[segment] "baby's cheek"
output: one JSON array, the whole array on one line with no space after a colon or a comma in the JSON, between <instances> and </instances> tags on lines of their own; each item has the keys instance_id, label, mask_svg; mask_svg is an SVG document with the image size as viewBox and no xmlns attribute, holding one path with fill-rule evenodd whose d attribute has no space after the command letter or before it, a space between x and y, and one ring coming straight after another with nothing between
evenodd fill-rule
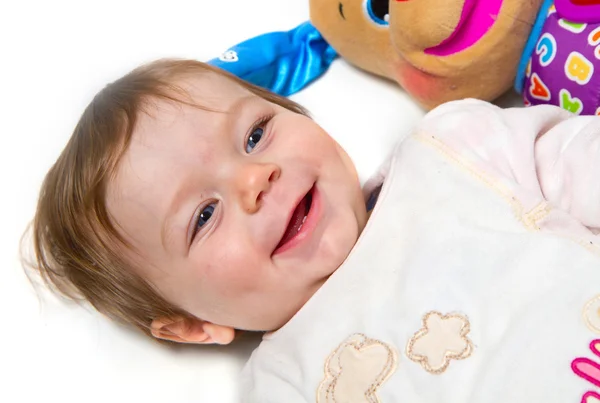
<instances>
[{"instance_id":1,"label":"baby's cheek","mask_svg":"<svg viewBox=\"0 0 600 403\"><path fill-rule=\"evenodd\" d=\"M216 254L206 274L206 280L222 297L229 298L238 297L242 294L245 294L256 291L260 286L261 280L264 276L261 272L262 266L252 254L252 250L244 249L240 243L234 248L226 248L222 253Z\"/></svg>"},{"instance_id":2,"label":"baby's cheek","mask_svg":"<svg viewBox=\"0 0 600 403\"><path fill-rule=\"evenodd\" d=\"M332 218L329 230L324 233L320 244L319 253L319 260L322 266L323 272L318 274L328 275L334 272L345 260L356 243L359 235L359 231L357 219L350 211L346 211L333 219Z\"/></svg>"},{"instance_id":3,"label":"baby's cheek","mask_svg":"<svg viewBox=\"0 0 600 403\"><path fill-rule=\"evenodd\" d=\"M329 144L331 137L313 120L305 116L297 114L289 114L286 119L282 124L283 131L279 135L284 135L288 146L292 149L298 151L310 151L311 154L320 155L327 152L330 147Z\"/></svg>"}]
</instances>

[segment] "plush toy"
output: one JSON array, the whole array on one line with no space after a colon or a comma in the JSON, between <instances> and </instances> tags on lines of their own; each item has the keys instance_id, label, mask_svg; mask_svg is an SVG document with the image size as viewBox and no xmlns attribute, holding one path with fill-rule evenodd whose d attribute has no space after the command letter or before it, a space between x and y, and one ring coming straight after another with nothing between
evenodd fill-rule
<instances>
[{"instance_id":1,"label":"plush toy","mask_svg":"<svg viewBox=\"0 0 600 403\"><path fill-rule=\"evenodd\" d=\"M292 91L279 92L288 95L308 84L326 70L337 52L344 59L362 69L397 82L425 108L430 109L444 102L470 97L491 101L513 87L523 95L525 104L552 103L578 114L597 114L600 110L600 70L600 0L310 0L310 24L305 24L290 33L279 33L279 51L271 52L269 60L245 69L262 74L266 70L283 83L301 76L301 85L296 81ZM309 39L320 43L321 56L315 51L306 53L307 47L292 46L301 30L310 31ZM279 65L279 54L284 55L282 59L299 61L300 65L286 63L278 70L271 67ZM263 43L261 52L270 48Z\"/></svg>"},{"instance_id":2,"label":"plush toy","mask_svg":"<svg viewBox=\"0 0 600 403\"><path fill-rule=\"evenodd\" d=\"M323 36L342 57L359 67L376 74L395 80L421 104L428 109L447 101L469 97L493 100L513 86L524 95L525 104L552 103L576 113L595 114L599 105L600 73L594 75L594 67L600 67L600 0L459 0L310 0L311 21Z\"/></svg>"}]
</instances>

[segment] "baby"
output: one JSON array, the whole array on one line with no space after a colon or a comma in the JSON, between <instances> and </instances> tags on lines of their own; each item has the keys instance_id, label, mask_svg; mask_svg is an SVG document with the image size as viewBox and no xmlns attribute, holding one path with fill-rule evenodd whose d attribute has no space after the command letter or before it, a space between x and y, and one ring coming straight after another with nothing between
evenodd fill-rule
<instances>
[{"instance_id":1,"label":"baby","mask_svg":"<svg viewBox=\"0 0 600 403\"><path fill-rule=\"evenodd\" d=\"M600 356L600 310L600 192L600 118L576 116L552 106L502 110L484 102L468 100L446 104L429 113L412 136L398 145L380 171L361 189L353 164L341 147L309 117L303 107L200 62L163 60L139 68L101 90L85 111L68 144L44 182L33 229L39 271L50 284L70 296L81 295L105 315L132 324L156 339L187 343L231 343L237 329L268 332L243 371L242 396L252 402L424 402L584 401L600 397L593 385L600 385L600 365L586 357Z\"/></svg>"}]
</instances>

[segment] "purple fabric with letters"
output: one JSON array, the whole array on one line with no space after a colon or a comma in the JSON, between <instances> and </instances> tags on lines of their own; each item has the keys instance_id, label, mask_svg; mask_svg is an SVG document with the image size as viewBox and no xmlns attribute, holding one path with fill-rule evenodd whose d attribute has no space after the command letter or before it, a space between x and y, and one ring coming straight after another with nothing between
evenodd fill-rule
<instances>
[{"instance_id":1,"label":"purple fabric with letters","mask_svg":"<svg viewBox=\"0 0 600 403\"><path fill-rule=\"evenodd\" d=\"M581 24L571 23L561 18L552 6L531 57L526 71L525 82L523 89L524 100L527 105L546 104L554 104L577 114L594 115L600 113L600 24Z\"/></svg>"}]
</instances>

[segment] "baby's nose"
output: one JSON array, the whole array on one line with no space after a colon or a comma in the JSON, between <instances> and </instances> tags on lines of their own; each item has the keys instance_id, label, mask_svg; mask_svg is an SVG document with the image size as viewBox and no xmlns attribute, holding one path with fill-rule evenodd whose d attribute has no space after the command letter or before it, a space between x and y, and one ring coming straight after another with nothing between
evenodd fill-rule
<instances>
[{"instance_id":1,"label":"baby's nose","mask_svg":"<svg viewBox=\"0 0 600 403\"><path fill-rule=\"evenodd\" d=\"M239 196L239 203L243 210L250 214L256 213L259 209L264 195L269 192L274 182L278 180L281 174L281 170L278 165L270 163L254 163L250 164L246 164L240 167L236 179Z\"/></svg>"}]
</instances>

